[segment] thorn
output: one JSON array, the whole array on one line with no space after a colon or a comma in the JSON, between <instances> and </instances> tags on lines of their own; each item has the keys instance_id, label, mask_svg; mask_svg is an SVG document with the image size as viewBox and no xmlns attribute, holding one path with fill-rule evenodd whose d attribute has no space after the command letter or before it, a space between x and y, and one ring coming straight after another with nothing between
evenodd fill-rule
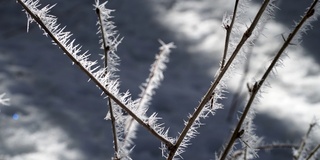
<instances>
[{"instance_id":1,"label":"thorn","mask_svg":"<svg viewBox=\"0 0 320 160\"><path fill-rule=\"evenodd\" d=\"M249 148L253 148L249 146L249 144L240 138L240 140Z\"/></svg>"},{"instance_id":2,"label":"thorn","mask_svg":"<svg viewBox=\"0 0 320 160\"><path fill-rule=\"evenodd\" d=\"M211 111L213 109L214 97L215 92L214 91L210 97L210 105Z\"/></svg>"},{"instance_id":3,"label":"thorn","mask_svg":"<svg viewBox=\"0 0 320 160\"><path fill-rule=\"evenodd\" d=\"M252 88L252 92L256 92L258 90L258 86L259 86L258 82L255 82Z\"/></svg>"},{"instance_id":4,"label":"thorn","mask_svg":"<svg viewBox=\"0 0 320 160\"><path fill-rule=\"evenodd\" d=\"M95 10L98 15L100 14L100 10L101 9L97 8Z\"/></svg>"},{"instance_id":5,"label":"thorn","mask_svg":"<svg viewBox=\"0 0 320 160\"><path fill-rule=\"evenodd\" d=\"M110 50L110 46L109 45L107 46L103 46L106 48L104 48L106 52L109 52Z\"/></svg>"},{"instance_id":6,"label":"thorn","mask_svg":"<svg viewBox=\"0 0 320 160\"><path fill-rule=\"evenodd\" d=\"M288 41L287 40L282 33L281 36L284 42ZM289 45L293 45L295 46L297 45L293 43L289 43ZM292 36L291 35L291 33L290 33L288 37Z\"/></svg>"},{"instance_id":7,"label":"thorn","mask_svg":"<svg viewBox=\"0 0 320 160\"><path fill-rule=\"evenodd\" d=\"M283 41L287 41L286 40L283 34L281 34L281 36L283 40Z\"/></svg>"},{"instance_id":8,"label":"thorn","mask_svg":"<svg viewBox=\"0 0 320 160\"><path fill-rule=\"evenodd\" d=\"M313 9L311 9L307 14L307 16L308 18L312 16L314 14L315 10Z\"/></svg>"},{"instance_id":9,"label":"thorn","mask_svg":"<svg viewBox=\"0 0 320 160\"><path fill-rule=\"evenodd\" d=\"M237 138L241 138L241 137L244 133L244 129L241 129L237 134Z\"/></svg>"},{"instance_id":10,"label":"thorn","mask_svg":"<svg viewBox=\"0 0 320 160\"><path fill-rule=\"evenodd\" d=\"M224 25L224 29L229 30L230 28L231 27L227 24L228 25Z\"/></svg>"},{"instance_id":11,"label":"thorn","mask_svg":"<svg viewBox=\"0 0 320 160\"><path fill-rule=\"evenodd\" d=\"M245 84L247 85L247 88L250 94L252 92L252 88L250 87L249 83Z\"/></svg>"}]
</instances>

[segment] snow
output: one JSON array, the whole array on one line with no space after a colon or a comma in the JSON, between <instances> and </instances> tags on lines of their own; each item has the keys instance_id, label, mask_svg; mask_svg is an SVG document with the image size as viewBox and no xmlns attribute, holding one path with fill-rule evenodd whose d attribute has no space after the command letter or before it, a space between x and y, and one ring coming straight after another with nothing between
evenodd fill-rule
<instances>
[{"instance_id":1,"label":"snow","mask_svg":"<svg viewBox=\"0 0 320 160\"><path fill-rule=\"evenodd\" d=\"M5 98L10 98L10 106L0 106L0 158L15 160L36 160L40 159L61 160L110 159L113 155L111 126L109 121L104 120L108 110L105 99L100 96L101 92L88 79L57 47L52 45L50 39L44 36L35 24L30 24L29 33L26 33L26 17L19 5L13 1L0 1L0 69L0 94L6 93ZM164 80L153 98L148 115L157 112L166 128L170 128L168 135L175 138L183 127L183 120L187 119L188 113L192 113L211 83L218 67L222 52L225 33L221 26L223 14L232 12L233 3L222 0L211 1L207 0L170 1L166 0L141 1L117 1L113 0L108 3L110 9L115 9L114 20L120 35L124 37L117 51L121 60L120 71L121 91L130 90L134 98L138 98L141 85L148 76L150 67L160 46L157 40L161 39L165 42L174 42L177 47L172 52ZM313 24L314 30L308 32L301 45L292 45L287 51L287 56L282 58L283 67L277 67L276 74L269 79L270 87L265 89L255 106L257 113L255 123L258 135L268 142L298 142L307 129L309 124L314 117L320 118L320 71L317 40L320 35L320 22ZM83 46L82 50L88 50L97 59L101 53L96 23L97 18L93 6L94 1L84 1L42 0L41 4L57 4L50 13L58 16L58 22L74 33L73 38ZM281 34L288 34L288 28L293 27L293 20L298 21L305 8L299 8L306 2L289 3L283 1L279 2L281 10L276 13L277 18L266 25L266 31L256 43L256 47L252 51L251 67L247 77L247 82L258 79L283 41ZM205 120L206 125L199 128L200 135L191 141L192 145L181 155L186 159L214 159L215 154L228 139L232 125L226 119L231 102L224 99L225 109L217 111L216 115ZM133 151L133 159L161 159L160 142L140 126L137 136L136 145ZM259 154L261 159L289 159L292 150L280 151ZM230 80L227 97L236 91L239 80L242 75L242 68L238 68L234 77ZM249 14L253 15L259 4L254 0Z\"/></svg>"}]
</instances>

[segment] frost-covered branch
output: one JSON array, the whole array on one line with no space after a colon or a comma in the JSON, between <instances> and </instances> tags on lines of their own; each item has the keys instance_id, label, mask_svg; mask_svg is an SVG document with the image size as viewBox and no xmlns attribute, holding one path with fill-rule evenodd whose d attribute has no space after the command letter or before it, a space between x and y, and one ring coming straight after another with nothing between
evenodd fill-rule
<instances>
[{"instance_id":1,"label":"frost-covered branch","mask_svg":"<svg viewBox=\"0 0 320 160\"><path fill-rule=\"evenodd\" d=\"M277 143L275 143L271 144L261 145L254 149L262 150L266 150L281 149L291 149L295 147L297 147L297 145L293 144ZM244 156L245 152L247 151L246 147L245 149L241 149L234 151L231 157L231 159L240 159L240 156Z\"/></svg>"},{"instance_id":2,"label":"frost-covered branch","mask_svg":"<svg viewBox=\"0 0 320 160\"><path fill-rule=\"evenodd\" d=\"M226 13L224 17L223 16L223 21L222 23L224 24L222 24L226 31L225 45L224 48L223 56L221 61L220 68L221 70L224 67L228 51L230 36L232 31L233 25L235 21L237 15L237 11L239 2L239 0L236 0L235 3L233 14L231 19Z\"/></svg>"},{"instance_id":3,"label":"frost-covered branch","mask_svg":"<svg viewBox=\"0 0 320 160\"><path fill-rule=\"evenodd\" d=\"M166 63L169 62L169 55L172 49L176 47L173 42L166 44L161 40L159 40L161 47L159 48L160 52L156 55L155 62L151 65L150 72L150 73L145 83L143 83L141 87L140 87L142 91L139 96L140 98L136 108L138 112L145 114L149 108L150 102L152 100L152 96L156 93L155 92L154 90L158 88L160 84L163 79L164 78L163 73L166 68ZM125 128L125 133L126 133L124 141L130 145L132 145L132 139L135 138L135 133L137 129L137 125L133 118L129 117L128 117Z\"/></svg>"},{"instance_id":4,"label":"frost-covered branch","mask_svg":"<svg viewBox=\"0 0 320 160\"><path fill-rule=\"evenodd\" d=\"M184 150L188 144L188 141L195 136L197 132L196 129L201 126L200 118L206 118L210 113L214 113L214 110L220 108L220 105L215 101L221 97L221 93L224 86L223 80L221 81L225 74L230 68L229 68L245 43L249 38L252 34L255 28L257 27L258 23L269 3L269 0L265 0L263 4L250 26L245 32L242 37L240 41L233 52L223 68L219 72L217 76L207 92L196 109L192 115L190 115L188 121L185 122L185 126L178 139L174 147L169 149L169 154L168 159L171 159L177 155L180 155ZM213 109L209 108L207 104L212 97L214 92L214 105L215 105Z\"/></svg>"},{"instance_id":5,"label":"frost-covered branch","mask_svg":"<svg viewBox=\"0 0 320 160\"><path fill-rule=\"evenodd\" d=\"M165 135L159 134L161 131L156 130L151 126L145 122L143 115L140 113L136 112L135 108L137 101L132 100L129 92L123 93L119 92L119 82L113 79L114 75L109 71L106 72L105 68L102 68L97 65L97 61L90 61L89 58L90 55L86 52L81 54L81 47L78 45L74 45L74 40L70 41L71 33L64 31L64 28L59 28L60 24L57 24L57 17L48 14L50 10L53 6L46 6L41 9L38 9L39 5L39 1L25 0L17 0L25 10L28 18L28 23L35 21L37 22L42 30L44 30L44 34L48 36L52 39L53 43L59 46L62 51L70 58L72 62L78 66L103 92L105 94L110 98L142 126L150 132L168 146L172 146L172 144Z\"/></svg>"},{"instance_id":6,"label":"frost-covered branch","mask_svg":"<svg viewBox=\"0 0 320 160\"><path fill-rule=\"evenodd\" d=\"M315 127L319 125L317 121L315 119L314 122L310 123L309 127L306 133L302 139L298 148L297 146L297 149L294 149L294 154L293 158L296 160L303 159L308 159L312 157L317 151L319 149L318 147L319 145L312 150L308 156L306 152L306 150L311 146L309 146L311 134L315 129ZM308 158L305 157L307 156Z\"/></svg>"},{"instance_id":7,"label":"frost-covered branch","mask_svg":"<svg viewBox=\"0 0 320 160\"><path fill-rule=\"evenodd\" d=\"M117 48L121 41L121 39L119 42L117 32L113 29L117 27L114 26L112 21L108 20L113 17L109 14L114 10L110 10L105 7L107 2L100 4L98 0L96 2L94 6L98 17L98 21L97 23L98 27L98 31L101 35L100 44L101 42L101 47L104 51L104 55L102 57L104 60L104 65L107 75L107 71L114 72L119 70L115 67L120 63L118 63L119 59L115 52ZM109 108L109 112L106 117L106 119L110 119L112 128L113 140L114 144L115 156L113 159L120 160L120 157L125 157L125 158L129 156L129 151L122 146L119 147L120 142L121 142L124 131L122 126L125 119L123 113L123 112L117 104L113 105L114 104L110 97L108 97L108 102L107 104Z\"/></svg>"},{"instance_id":8,"label":"frost-covered branch","mask_svg":"<svg viewBox=\"0 0 320 160\"><path fill-rule=\"evenodd\" d=\"M120 70L116 67L119 65L120 58L119 57L116 53L118 45L122 42L123 38L119 38L119 35L116 30L113 30L117 27L113 24L115 23L109 19L113 18L114 17L110 15L114 10L109 9L105 7L108 1L105 2L100 4L99 0L96 0L94 7L98 16L98 21L97 23L99 28L98 30L98 34L101 34L101 41L100 39L101 47L105 53L103 57L102 57L105 61L105 66L108 66L108 71L113 72L119 71Z\"/></svg>"},{"instance_id":9,"label":"frost-covered branch","mask_svg":"<svg viewBox=\"0 0 320 160\"><path fill-rule=\"evenodd\" d=\"M227 145L227 146L222 154L220 159L225 159L228 155L229 151L232 147L233 146L235 141L239 138L239 135L238 135L241 130L243 123L245 120L254 100L260 89L271 72L274 68L276 64L279 60L281 55L282 55L293 39L296 34L301 30L307 30L304 28L302 28L303 25L306 26L305 22L310 18L312 17L315 12L315 10L318 0L315 0L311 5L310 7L299 23L298 23L294 29L289 35L280 49L276 55L266 71L260 80L256 82L255 83L250 90L250 97L247 103L239 121Z\"/></svg>"},{"instance_id":10,"label":"frost-covered branch","mask_svg":"<svg viewBox=\"0 0 320 160\"><path fill-rule=\"evenodd\" d=\"M70 42L69 38L73 35L69 32L64 31L64 28L59 28L60 24L56 24L57 20L55 16L47 14L53 6L47 6L39 10L37 7L39 6L38 1L34 2L30 0L17 0L22 6L25 10L28 16L28 22L36 21L39 25L44 31L44 34L52 38L54 44L58 45L65 54L71 59L73 63L79 66L81 70L87 74L92 81L107 95L111 98L117 103L125 110L131 115L139 119L123 102L126 102L120 100L115 96L120 96L119 91L116 89L119 82L110 80L109 78L112 77L111 72L106 72L104 68L97 67L97 61L89 61L88 58L90 55L86 52L82 54L78 54L81 52L81 47L78 45L74 45L74 39ZM123 99L128 102L132 102L132 100Z\"/></svg>"},{"instance_id":11,"label":"frost-covered branch","mask_svg":"<svg viewBox=\"0 0 320 160\"><path fill-rule=\"evenodd\" d=\"M310 153L306 159L306 160L310 160L311 158L316 157L316 155L315 157L316 153L320 150L320 144L318 144Z\"/></svg>"}]
</instances>

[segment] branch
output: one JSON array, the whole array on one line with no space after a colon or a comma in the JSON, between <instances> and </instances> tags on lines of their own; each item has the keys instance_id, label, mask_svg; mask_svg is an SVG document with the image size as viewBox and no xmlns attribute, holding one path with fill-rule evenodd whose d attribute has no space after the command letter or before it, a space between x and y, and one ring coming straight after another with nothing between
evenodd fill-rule
<instances>
[{"instance_id":1,"label":"branch","mask_svg":"<svg viewBox=\"0 0 320 160\"><path fill-rule=\"evenodd\" d=\"M98 88L100 88L103 92L105 94L110 98L117 104L141 125L145 128L151 133L165 144L168 146L173 146L173 144L165 138L159 134L152 128L141 119L123 103L122 103L120 99L119 99L106 88L105 85L100 82L97 77L90 72L83 64L74 57L72 53L68 51L67 46L61 43L60 42L51 31L44 23L39 16L32 12L26 5L23 1L24 0L17 0L18 2L25 10L38 24L44 31L53 41L56 45L58 45L63 52L69 57L74 64L75 64L96 84ZM72 45L73 40L69 45L72 46ZM35 2L30 2L33 3ZM54 26L57 27L59 26Z\"/></svg>"},{"instance_id":2,"label":"branch","mask_svg":"<svg viewBox=\"0 0 320 160\"><path fill-rule=\"evenodd\" d=\"M320 144L318 144L311 152L307 158L306 159L306 160L310 160L320 148Z\"/></svg>"},{"instance_id":3,"label":"branch","mask_svg":"<svg viewBox=\"0 0 320 160\"><path fill-rule=\"evenodd\" d=\"M153 95L155 94L154 90L159 87L160 84L163 79L164 78L163 73L166 68L166 64L169 60L169 58L168 58L172 48L175 48L175 45L172 43L165 44L163 41L159 40L160 44L161 42L161 47L159 48L160 52L157 54L154 62L151 66L149 75L145 83L143 83L141 87L140 87L142 91L139 96L140 98L138 103L136 107L137 111L142 113L145 114L149 107L149 104L151 100ZM125 127L126 134L123 142L127 142L130 138L131 132L135 131L134 130L134 120L130 116Z\"/></svg>"},{"instance_id":4,"label":"branch","mask_svg":"<svg viewBox=\"0 0 320 160\"><path fill-rule=\"evenodd\" d=\"M102 37L102 42L104 53L104 67L106 70L105 75L107 75L108 67L108 61L110 46L109 47L106 43L107 39L106 41L105 36L106 38L105 34L107 34L103 31L105 31L103 24L102 26L102 18L101 13L99 8L96 8L96 12L98 16L98 19L100 30ZM119 160L118 155L119 151L117 135L116 128L116 121L115 117L113 113L113 110L112 101L110 97L108 97L108 104L107 104L109 107L110 116L112 128L113 137L114 145L115 156L114 158L115 160Z\"/></svg>"},{"instance_id":5,"label":"branch","mask_svg":"<svg viewBox=\"0 0 320 160\"><path fill-rule=\"evenodd\" d=\"M228 154L229 151L238 137L239 136L237 136L246 117L255 97L263 84L278 61L280 57L284 51L290 44L290 43L293 38L298 32L306 20L312 16L314 12L314 8L318 0L315 0L312 4L309 9L294 29L289 35L289 36L280 49L276 55L266 71L260 80L256 82L255 83L252 89L251 95L249 99L241 117L224 151L220 159L224 160Z\"/></svg>"},{"instance_id":6,"label":"branch","mask_svg":"<svg viewBox=\"0 0 320 160\"><path fill-rule=\"evenodd\" d=\"M268 145L264 145L256 147L255 149L263 150L278 149L291 149L295 147L297 147L297 145L293 144L270 144ZM233 153L235 154L232 154L232 158L235 159L236 159L243 154L247 152L242 150L238 150ZM246 147L245 149L247 149Z\"/></svg>"},{"instance_id":7,"label":"branch","mask_svg":"<svg viewBox=\"0 0 320 160\"><path fill-rule=\"evenodd\" d=\"M234 51L224 67L220 70L220 72L215 80L212 84L202 100L199 105L196 109L195 111L189 119L186 125L180 135L177 141L173 147L168 149L170 150L170 151L168 159L169 160L173 159L174 156L191 127L194 123L205 106L207 102L211 99L212 95L212 94L220 82L226 72L237 55L244 44L251 35L258 22L262 15L270 0L266 0L263 4L252 23L245 33L243 34L242 38Z\"/></svg>"},{"instance_id":8,"label":"branch","mask_svg":"<svg viewBox=\"0 0 320 160\"><path fill-rule=\"evenodd\" d=\"M315 127L316 123L311 123L309 126L308 130L303 138L301 142L298 150L298 153L295 157L294 155L294 159L298 160L302 154L303 149L304 149L307 142L306 141L308 138L313 128Z\"/></svg>"},{"instance_id":9,"label":"branch","mask_svg":"<svg viewBox=\"0 0 320 160\"><path fill-rule=\"evenodd\" d=\"M229 24L223 24L225 29L226 29L226 37L225 42L224 51L221 63L220 70L224 67L225 63L228 50L229 42L230 37L234 22L235 22L236 15L238 7L238 4L239 0L236 0L235 3L234 9L231 22L229 26ZM227 21L226 23L228 23Z\"/></svg>"}]
</instances>

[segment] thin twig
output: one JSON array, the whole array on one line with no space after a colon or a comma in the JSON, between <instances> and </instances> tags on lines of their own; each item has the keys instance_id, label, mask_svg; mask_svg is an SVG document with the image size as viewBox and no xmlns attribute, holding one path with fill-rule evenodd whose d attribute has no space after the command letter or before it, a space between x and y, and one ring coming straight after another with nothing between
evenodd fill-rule
<instances>
[{"instance_id":1,"label":"thin twig","mask_svg":"<svg viewBox=\"0 0 320 160\"><path fill-rule=\"evenodd\" d=\"M255 148L255 149L264 150L279 149L291 149L297 147L298 147L298 145L292 144L269 144L267 145L262 145ZM238 150L233 153L235 154L232 154L232 158L235 159L243 154L244 151L242 150Z\"/></svg>"},{"instance_id":2,"label":"thin twig","mask_svg":"<svg viewBox=\"0 0 320 160\"><path fill-rule=\"evenodd\" d=\"M238 7L238 4L239 0L236 0L235 3L234 9L230 26L228 25L224 26L225 30L226 28L226 35L225 42L224 51L221 63L220 69L222 69L224 67L224 63L225 63L228 50L230 36L232 31L233 25L235 21L236 16ZM234 111L236 108L237 107L233 107L238 100L237 101L238 96L236 95L235 95L232 102L231 108L230 108L227 120L230 121L232 120L232 116ZM244 77L246 76L243 76L243 81L245 80ZM241 90L240 86L238 90ZM240 93L241 92L237 93L240 94Z\"/></svg>"},{"instance_id":3,"label":"thin twig","mask_svg":"<svg viewBox=\"0 0 320 160\"><path fill-rule=\"evenodd\" d=\"M112 127L113 138L114 142L115 157L114 158L115 160L119 159L118 156L118 154L117 154L119 150L118 143L116 128L116 121L114 116L113 113L112 103L110 98L108 98L108 103L110 115Z\"/></svg>"},{"instance_id":4,"label":"thin twig","mask_svg":"<svg viewBox=\"0 0 320 160\"><path fill-rule=\"evenodd\" d=\"M306 144L306 140L307 140L313 128L316 124L317 123L311 123L309 126L308 130L305 135L302 139L298 150L298 153L295 157L294 155L294 159L298 160L302 154L303 149L304 149Z\"/></svg>"},{"instance_id":5,"label":"thin twig","mask_svg":"<svg viewBox=\"0 0 320 160\"><path fill-rule=\"evenodd\" d=\"M116 128L116 121L114 116L113 111L112 101L110 97L108 97L108 103L110 115L113 136L115 155L114 159L116 160L119 159L117 154L119 151L117 135ZM103 44L104 54L104 66L106 70L104 71L106 71L105 75L107 75L108 59L109 55L110 46L107 46L106 42L104 29L102 24L102 20L101 13L99 8L96 8L96 13L97 13L100 26L101 35Z\"/></svg>"},{"instance_id":6,"label":"thin twig","mask_svg":"<svg viewBox=\"0 0 320 160\"><path fill-rule=\"evenodd\" d=\"M110 50L110 46L108 45L107 44L105 37L105 32L103 27L102 22L101 12L99 8L96 8L96 13L98 16L100 26L101 36L102 34L102 39L103 47L105 55L104 61L105 63L105 67L109 66L108 65L108 57L107 57Z\"/></svg>"},{"instance_id":7,"label":"thin twig","mask_svg":"<svg viewBox=\"0 0 320 160\"><path fill-rule=\"evenodd\" d=\"M226 72L235 58L246 41L251 35L259 20L262 15L263 12L270 0L266 0L263 4L252 23L245 33L243 34L242 38L234 51L224 67L220 70L220 72L213 83L212 84L202 100L199 105L196 109L195 111L189 119L186 125L180 135L177 141L174 145L173 147L169 148L170 152L168 158L166 159L171 160L174 156L177 150L178 149L187 133L190 129L206 104L211 98L213 92L220 82Z\"/></svg>"},{"instance_id":8,"label":"thin twig","mask_svg":"<svg viewBox=\"0 0 320 160\"><path fill-rule=\"evenodd\" d=\"M236 0L235 3L234 11L233 12L232 19L230 25L227 24L227 25L223 27L226 29L226 34L225 43L223 55L221 63L220 70L224 67L225 63L228 50L230 36L232 31L233 25L236 17L238 6L238 4L239 0Z\"/></svg>"},{"instance_id":9,"label":"thin twig","mask_svg":"<svg viewBox=\"0 0 320 160\"><path fill-rule=\"evenodd\" d=\"M64 45L62 45L59 41L50 31L45 24L41 21L40 17L39 17L32 12L21 0L17 0L25 10L41 27L47 34L60 48L71 60L71 61L79 67L103 92L105 94L109 97L116 103L125 111L132 117L142 126L145 128L152 134L161 141L168 146L173 146L173 144L165 138L159 134L157 132L141 119L132 111L124 104L114 95L106 89L104 85L99 82L99 80L94 77L80 62L76 60L70 52L66 49Z\"/></svg>"},{"instance_id":10,"label":"thin twig","mask_svg":"<svg viewBox=\"0 0 320 160\"><path fill-rule=\"evenodd\" d=\"M260 80L256 82L252 88L251 96L246 105L242 115L225 149L220 159L223 160L227 157L229 151L238 137L237 134L238 134L245 119L256 95L270 73L284 51L288 46L293 38L298 32L306 20L312 16L314 12L314 8L318 0L315 0L312 4L307 12L301 20L294 29L289 35L287 39L282 46L276 55L266 71Z\"/></svg>"},{"instance_id":11,"label":"thin twig","mask_svg":"<svg viewBox=\"0 0 320 160\"><path fill-rule=\"evenodd\" d=\"M262 150L278 149L283 149L287 148L291 149L297 147L298 147L298 145L292 144L270 144L268 145L262 145L257 147L257 149Z\"/></svg>"},{"instance_id":12,"label":"thin twig","mask_svg":"<svg viewBox=\"0 0 320 160\"><path fill-rule=\"evenodd\" d=\"M144 99L146 95L147 97L147 91L150 86L151 88L151 83L153 82L152 80L155 75L155 71L158 67L160 62L160 58L156 60L155 65L150 73L147 79L149 79L149 80L146 85L145 88L140 95L141 95L141 97L137 105L137 110L139 110L142 106L142 102ZM133 124L134 120L135 119L131 118L130 119L128 123L128 126L124 129L128 132L129 132ZM159 58L160 57L162 56L160 55L164 53L164 50L160 50L160 52L158 54ZM126 142L128 138L128 134L127 133L124 139L124 142Z\"/></svg>"},{"instance_id":13,"label":"thin twig","mask_svg":"<svg viewBox=\"0 0 320 160\"><path fill-rule=\"evenodd\" d=\"M311 159L320 148L320 144L318 144L310 153L308 157L305 159L307 160Z\"/></svg>"}]
</instances>

